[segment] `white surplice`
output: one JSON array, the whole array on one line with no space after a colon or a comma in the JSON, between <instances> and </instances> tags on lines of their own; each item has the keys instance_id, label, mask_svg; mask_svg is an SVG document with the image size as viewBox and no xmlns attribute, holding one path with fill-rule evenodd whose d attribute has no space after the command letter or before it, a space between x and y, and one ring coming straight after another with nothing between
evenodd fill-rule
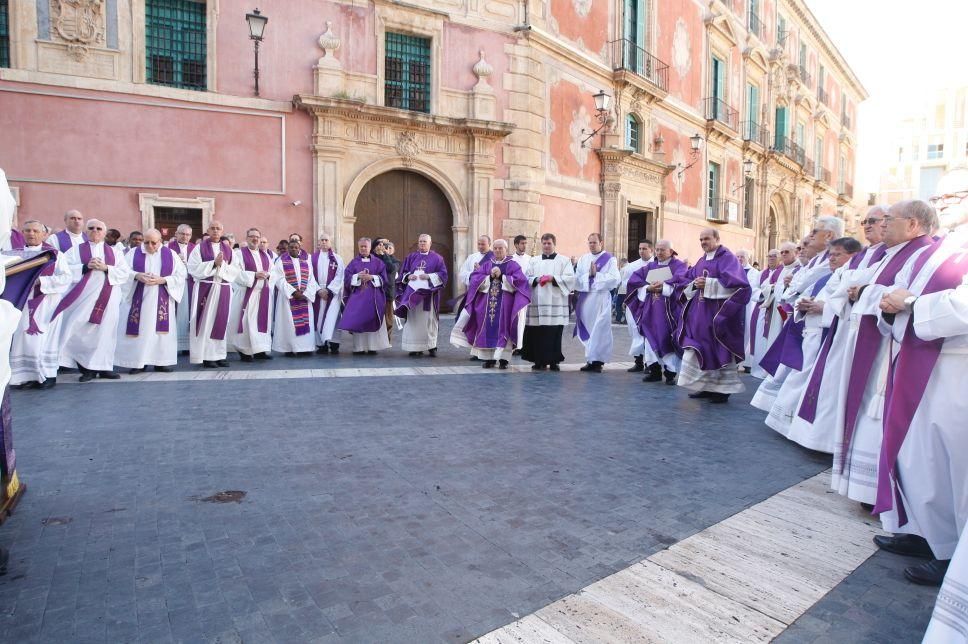
<instances>
[{"instance_id":1,"label":"white surplice","mask_svg":"<svg viewBox=\"0 0 968 644\"><path fill-rule=\"evenodd\" d=\"M286 280L282 256L273 263L271 274L276 290L274 323L274 332L272 342L272 350L279 352L290 352L303 353L312 352L316 349L315 334L315 320L313 305L319 287L312 273L311 258L306 261L305 265L297 258L292 259L295 283L299 284L306 278L305 300L308 308L308 332L302 335L296 335L291 306L291 299L298 289ZM304 267L309 276L303 274Z\"/></svg>"},{"instance_id":2,"label":"white surplice","mask_svg":"<svg viewBox=\"0 0 968 644\"><path fill-rule=\"evenodd\" d=\"M10 384L15 385L31 382L43 383L47 378L56 378L59 365L60 333L61 316L51 322L51 317L62 297L72 284L73 278L65 253L57 253L54 274L39 278L40 291L45 295L43 300L38 306L33 316L40 334L26 334L30 322L28 307L24 306L23 313L11 344L9 353L12 372ZM41 246L26 246L25 251L42 251ZM30 288L30 297L34 294L35 286Z\"/></svg>"},{"instance_id":3,"label":"white surplice","mask_svg":"<svg viewBox=\"0 0 968 644\"><path fill-rule=\"evenodd\" d=\"M437 307L434 305L432 295L430 299L430 309L425 311L423 302L417 307L408 308L401 335L401 349L408 352L418 352L437 348L439 324ZM428 286L438 287L444 283L437 273L420 273L422 279L417 281L426 282ZM405 287L407 275L403 275ZM465 287L469 281L463 281ZM443 289L440 296L443 297Z\"/></svg>"},{"instance_id":4,"label":"white surplice","mask_svg":"<svg viewBox=\"0 0 968 644\"><path fill-rule=\"evenodd\" d=\"M475 271L475 265L479 265L485 254L483 253L475 251L466 258L459 270L458 275L459 283L465 287L468 286L471 274Z\"/></svg>"},{"instance_id":5,"label":"white surplice","mask_svg":"<svg viewBox=\"0 0 968 644\"><path fill-rule=\"evenodd\" d=\"M189 257L187 266L188 272L195 280L190 303L191 317L189 331L190 363L195 364L226 359L227 353L228 323L224 339L215 339L211 337L215 322L219 302L222 297L230 297L230 313L232 292L231 287L223 289L220 285L224 283L234 284L238 278L241 271L241 267L229 262L229 258L225 258L220 266L216 267L214 260L203 261L201 257L202 244L209 244L212 248L212 258L216 257L221 251L221 243L212 244L208 239L203 239L195 247ZM211 284L207 303L202 313L202 318L198 320L197 305L200 285L204 282Z\"/></svg>"},{"instance_id":6,"label":"white surplice","mask_svg":"<svg viewBox=\"0 0 968 644\"><path fill-rule=\"evenodd\" d=\"M556 253L554 258L546 259L541 255L534 256L529 264L526 274L532 287L532 298L527 310L527 326L550 326L567 325L570 319L569 296L575 287L575 273L569 257ZM549 282L542 286L538 284L538 280L545 275L555 278L555 283Z\"/></svg>"},{"instance_id":7,"label":"white surplice","mask_svg":"<svg viewBox=\"0 0 968 644\"><path fill-rule=\"evenodd\" d=\"M71 243L71 248L76 248L79 244L84 242L85 233L83 232L75 234L65 230L69 236ZM57 233L52 233L46 240L47 243L65 254L67 252L71 249L61 249L59 239Z\"/></svg>"},{"instance_id":8,"label":"white surplice","mask_svg":"<svg viewBox=\"0 0 968 644\"><path fill-rule=\"evenodd\" d=\"M178 351L186 351L189 349L189 339L188 335L191 315L190 306L190 294L186 281L186 295L176 308L176 321L178 341ZM187 273L187 263L189 252L189 244L177 242L178 248L176 255L186 267L186 275Z\"/></svg>"},{"instance_id":9,"label":"white surplice","mask_svg":"<svg viewBox=\"0 0 968 644\"><path fill-rule=\"evenodd\" d=\"M963 531L938 594L932 615L923 639L922 644L968 644L968 532Z\"/></svg>"},{"instance_id":10,"label":"white surplice","mask_svg":"<svg viewBox=\"0 0 968 644\"><path fill-rule=\"evenodd\" d=\"M106 271L89 271L91 276L79 297L69 307L59 314L61 318L58 331L61 345L59 361L61 366L71 368L81 367L96 371L111 371L114 365L120 302L123 296L122 286L130 279L131 271L123 255L114 252L115 263ZM68 264L72 273L72 285L64 295L65 297L82 278L84 266L81 262L79 251L80 246L76 246L66 253ZM88 322L106 280L113 287L99 325ZM104 243L87 242L91 248L91 258L104 259Z\"/></svg>"},{"instance_id":11,"label":"white surplice","mask_svg":"<svg viewBox=\"0 0 968 644\"><path fill-rule=\"evenodd\" d=\"M532 256L525 253L519 254L516 253L511 255L511 259L519 265L523 274L527 275L528 268L532 259ZM518 313L518 336L522 339L527 320L527 306ZM522 346L519 342L518 346L519 348Z\"/></svg>"},{"instance_id":12,"label":"white surplice","mask_svg":"<svg viewBox=\"0 0 968 644\"><path fill-rule=\"evenodd\" d=\"M776 339L783 325L783 320L779 311L779 305L782 301L782 294L785 288L784 283L786 277L793 274L800 265L795 261L790 264L784 265L775 283L771 284L768 280L760 285L759 295L762 299L760 315L755 332L757 333L750 374L759 379L765 379L769 374L759 364L768 349ZM768 331L765 331L768 323Z\"/></svg>"},{"instance_id":13,"label":"white surplice","mask_svg":"<svg viewBox=\"0 0 968 644\"><path fill-rule=\"evenodd\" d=\"M631 341L628 355L633 356L640 356L644 354L645 350L646 341L640 332L637 324L632 315L630 310L624 304L620 305L625 308L625 316L626 324ZM645 260L640 257L634 261L629 263L620 270L621 282L618 291L619 294L624 296L627 292L628 282L633 273L648 264L651 260Z\"/></svg>"},{"instance_id":14,"label":"white surplice","mask_svg":"<svg viewBox=\"0 0 968 644\"><path fill-rule=\"evenodd\" d=\"M320 301L320 313L325 309L325 315L320 315L320 319L316 320L315 331L316 335L315 342L318 347L330 342L340 344L340 331L336 328L339 320L344 281L345 264L339 254L334 252L334 259L337 265L334 277L328 284L319 284L319 289L326 289L329 295L328 306L326 301ZM328 277L330 260L328 252L320 252L316 273L322 281Z\"/></svg>"},{"instance_id":15,"label":"white surplice","mask_svg":"<svg viewBox=\"0 0 968 644\"><path fill-rule=\"evenodd\" d=\"M581 340L585 348L586 362L606 362L611 359L613 344L613 336L611 327L612 311L612 301L611 290L617 288L621 281L616 258L612 256L603 268L591 280L590 267L602 254L587 253L579 259L575 273L575 290L586 295L580 310L576 310L576 316L580 315L582 323L588 331L589 339Z\"/></svg>"},{"instance_id":16,"label":"white surplice","mask_svg":"<svg viewBox=\"0 0 968 644\"><path fill-rule=\"evenodd\" d=\"M263 266L261 254L245 246L233 250L233 262L239 269L239 274L233 286L233 297L228 330L229 344L234 351L250 356L259 353L266 353L272 350L273 290L275 283L271 271L273 263L270 255L268 267ZM268 302L268 313L265 333L258 330L258 314L262 298L266 298ZM251 254L257 271L246 271L243 254ZM244 316L242 310L247 289L255 286L247 304ZM256 272L270 272L270 279L256 279ZM239 330L240 322L243 329Z\"/></svg>"},{"instance_id":17,"label":"white surplice","mask_svg":"<svg viewBox=\"0 0 968 644\"><path fill-rule=\"evenodd\" d=\"M122 367L140 369L147 365L158 366L172 366L177 364L178 340L175 322L169 318L169 331L163 334L156 331L157 308L161 286L144 284L138 336L127 336L127 323L135 289L140 282L135 279L134 268L130 279L125 285L118 323L118 337L115 364ZM177 256L172 258L172 274L165 277L165 284L169 297L169 315L184 297L187 269ZM162 264L162 255L167 249L163 247L153 253L145 253L144 272L161 276ZM126 256L129 266L133 266L134 251L130 250Z\"/></svg>"}]
</instances>

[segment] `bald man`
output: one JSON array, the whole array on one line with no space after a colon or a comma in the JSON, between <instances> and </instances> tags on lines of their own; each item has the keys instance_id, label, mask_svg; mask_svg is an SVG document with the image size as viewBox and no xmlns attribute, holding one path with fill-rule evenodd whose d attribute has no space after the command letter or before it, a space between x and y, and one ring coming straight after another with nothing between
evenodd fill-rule
<instances>
[{"instance_id":1,"label":"bald man","mask_svg":"<svg viewBox=\"0 0 968 644\"><path fill-rule=\"evenodd\" d=\"M88 236L84 231L84 221L83 214L77 210L68 210L64 216L64 222L65 228L59 232L49 236L46 241L60 252L65 253L81 243L88 241Z\"/></svg>"},{"instance_id":2,"label":"bald man","mask_svg":"<svg viewBox=\"0 0 968 644\"><path fill-rule=\"evenodd\" d=\"M191 301L191 317L189 333L190 349L190 363L201 364L206 368L228 367L227 356L227 336L232 297L232 284L239 279L241 267L233 262L233 252L229 243L220 241L225 227L220 222L212 220L208 227L207 238L200 241L189 257L187 265L188 272L195 280Z\"/></svg>"}]
</instances>

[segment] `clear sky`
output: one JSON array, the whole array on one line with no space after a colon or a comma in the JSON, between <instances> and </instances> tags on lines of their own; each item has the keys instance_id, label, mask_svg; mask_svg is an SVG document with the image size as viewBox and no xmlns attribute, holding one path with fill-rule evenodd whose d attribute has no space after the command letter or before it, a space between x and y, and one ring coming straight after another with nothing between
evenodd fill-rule
<instances>
[{"instance_id":1,"label":"clear sky","mask_svg":"<svg viewBox=\"0 0 968 644\"><path fill-rule=\"evenodd\" d=\"M880 171L890 163L894 151L887 148L891 144L879 134L890 130L902 115L917 106L925 92L949 86L968 85L968 0L804 0L867 90L870 96L858 109L858 159L855 186L858 193L877 192Z\"/></svg>"}]
</instances>

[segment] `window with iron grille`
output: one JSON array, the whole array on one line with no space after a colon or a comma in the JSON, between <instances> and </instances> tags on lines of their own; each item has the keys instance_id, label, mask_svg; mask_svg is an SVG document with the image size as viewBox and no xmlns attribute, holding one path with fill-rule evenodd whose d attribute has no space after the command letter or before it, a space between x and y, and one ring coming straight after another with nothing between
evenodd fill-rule
<instances>
[{"instance_id":1,"label":"window with iron grille","mask_svg":"<svg viewBox=\"0 0 968 644\"><path fill-rule=\"evenodd\" d=\"M10 67L9 42L9 21L8 0L0 0L0 67Z\"/></svg>"},{"instance_id":2,"label":"window with iron grille","mask_svg":"<svg viewBox=\"0 0 968 644\"><path fill-rule=\"evenodd\" d=\"M196 90L207 90L206 4L204 0L146 0L145 6L146 36L146 80L151 83Z\"/></svg>"},{"instance_id":3,"label":"window with iron grille","mask_svg":"<svg viewBox=\"0 0 968 644\"><path fill-rule=\"evenodd\" d=\"M391 32L387 32L385 47L385 106L429 113L431 90L430 80L431 62L431 39Z\"/></svg>"}]
</instances>

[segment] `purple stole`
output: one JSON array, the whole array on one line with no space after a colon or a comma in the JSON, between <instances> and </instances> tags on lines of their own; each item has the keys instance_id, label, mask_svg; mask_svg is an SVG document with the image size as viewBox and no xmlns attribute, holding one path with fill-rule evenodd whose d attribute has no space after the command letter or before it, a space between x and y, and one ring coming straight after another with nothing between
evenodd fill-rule
<instances>
[{"instance_id":1,"label":"purple stole","mask_svg":"<svg viewBox=\"0 0 968 644\"><path fill-rule=\"evenodd\" d=\"M335 257L335 254L331 248L328 252L328 266L325 283L320 278L318 267L317 269L320 256L320 251L315 251L312 256L311 261L312 269L314 277L321 288L328 288L328 284L332 282L336 275L338 268L338 264ZM322 303L318 295L313 304L316 322L319 325L327 313L329 307L332 302L332 298Z\"/></svg>"},{"instance_id":2,"label":"purple stole","mask_svg":"<svg viewBox=\"0 0 968 644\"><path fill-rule=\"evenodd\" d=\"M41 244L42 250L50 250L54 252L55 261L49 262L41 271L33 286L32 293L27 302L28 318L28 327L26 331L27 335L36 335L41 333L35 319L35 312L47 295L42 292L40 278L52 276L54 274L56 266L56 258L59 251L49 244L45 242ZM20 245L21 250L25 248L25 242ZM21 243L23 239L21 235Z\"/></svg>"},{"instance_id":3,"label":"purple stole","mask_svg":"<svg viewBox=\"0 0 968 644\"><path fill-rule=\"evenodd\" d=\"M890 365L888 377L884 418L884 433L879 459L877 495L874 513L890 510L892 506L897 510L900 527L908 522L901 498L896 466L899 453L916 411L920 405L932 372L940 356L944 342L944 338L927 341L918 338L914 330L914 317L913 312L909 318L896 360ZM945 260L935 271L923 289L921 295L936 293L957 288L968 271L968 258L964 247ZM935 243L934 247L923 252L914 263L911 283L930 257L941 247L941 243ZM903 381L894 382L895 373L903 373Z\"/></svg>"},{"instance_id":4,"label":"purple stole","mask_svg":"<svg viewBox=\"0 0 968 644\"><path fill-rule=\"evenodd\" d=\"M169 249L180 257L181 250L179 244L176 239L171 239L167 245ZM194 286L194 280L189 273L187 277L186 286L186 292L190 295ZM196 244L190 241L187 245L186 257L183 259L187 265L187 258L195 248ZM175 308L178 309L178 303L176 303Z\"/></svg>"},{"instance_id":5,"label":"purple stole","mask_svg":"<svg viewBox=\"0 0 968 644\"><path fill-rule=\"evenodd\" d=\"M110 298L113 288L105 272L103 284L88 321L93 324L99 325L102 320L104 311ZM59 303L54 312L51 319L53 319L75 302L83 291L91 277L93 271L86 271L81 279L67 294ZM91 242L85 242L78 246L79 255L81 263L85 267L92 260ZM115 266L115 255L111 246L104 242L104 262L110 266Z\"/></svg>"},{"instance_id":6,"label":"purple stole","mask_svg":"<svg viewBox=\"0 0 968 644\"><path fill-rule=\"evenodd\" d=\"M13 228L10 233L10 242L11 250L22 250L25 248L26 244L25 240L21 232ZM53 247L45 243L44 245L49 249L53 249Z\"/></svg>"},{"instance_id":7,"label":"purple stole","mask_svg":"<svg viewBox=\"0 0 968 644\"><path fill-rule=\"evenodd\" d=\"M292 256L286 252L279 260L283 266L284 276L287 283L294 288L305 290L308 284L310 268L308 259L300 257L298 258L301 273L299 278L297 278ZM308 334L310 330L308 300L290 298L289 302L296 336L302 336Z\"/></svg>"},{"instance_id":8,"label":"purple stole","mask_svg":"<svg viewBox=\"0 0 968 644\"><path fill-rule=\"evenodd\" d=\"M802 320L794 322L792 317L787 320L774 342L760 361L760 366L771 375L775 377L780 365L784 365L792 369L799 371L803 369L803 354L802 350L803 332L806 323ZM833 274L829 273L814 284L810 296L815 296L826 284Z\"/></svg>"},{"instance_id":9,"label":"purple stole","mask_svg":"<svg viewBox=\"0 0 968 644\"><path fill-rule=\"evenodd\" d=\"M210 339L217 340L224 340L225 336L229 314L230 302L230 284L222 281L219 285L220 289L218 307ZM204 314L208 296L214 283L214 277L198 281L198 291L196 311L196 336L200 334L203 324ZM210 243L203 241L200 247L200 256L203 262L214 261L214 252ZM220 247L224 262L231 263L232 257L232 250L227 242L221 242Z\"/></svg>"},{"instance_id":10,"label":"purple stole","mask_svg":"<svg viewBox=\"0 0 968 644\"><path fill-rule=\"evenodd\" d=\"M143 302L145 286L143 282L138 281L132 295L132 301L127 320L126 336L138 337L140 333L141 310ZM165 284L159 286L155 328L156 333L169 333L169 318L170 298L167 287ZM175 254L169 248L163 247L158 250L161 254L161 277L168 277L173 273ZM140 246L134 249L132 257L132 268L135 273L143 273L146 265L146 255Z\"/></svg>"},{"instance_id":11,"label":"purple stole","mask_svg":"<svg viewBox=\"0 0 968 644\"><path fill-rule=\"evenodd\" d=\"M65 230L56 233L58 248L59 252L68 252L73 246L72 240L70 234ZM89 239L86 233L82 233L83 242L88 242Z\"/></svg>"},{"instance_id":12,"label":"purple stole","mask_svg":"<svg viewBox=\"0 0 968 644\"><path fill-rule=\"evenodd\" d=\"M774 285L774 291L773 295L774 299L774 306L777 306L776 302L775 287L779 277L783 270L784 265L780 264L774 271L774 273L770 278L770 283ZM772 314L767 314L764 320L763 338L768 338L771 326L772 326Z\"/></svg>"},{"instance_id":13,"label":"purple stole","mask_svg":"<svg viewBox=\"0 0 968 644\"><path fill-rule=\"evenodd\" d=\"M883 338L877 326L876 315L864 315L861 319L855 345L853 365L850 372L847 389L843 443L846 447L850 446L864 392L873 368L873 364ZM879 285L888 286L892 284L897 273L915 252L933 243L929 236L923 235L910 241L889 260L874 282ZM841 469L846 464L847 448L841 455Z\"/></svg>"},{"instance_id":14,"label":"purple stole","mask_svg":"<svg viewBox=\"0 0 968 644\"><path fill-rule=\"evenodd\" d=\"M756 335L755 331L757 322L763 306L759 302L755 304L750 321L750 353L753 354L755 350L756 340ZM773 269L766 268L761 272L760 283L763 283L764 277L768 280L770 284L775 284L781 270L783 266L779 266ZM768 333L768 317L764 329L764 333Z\"/></svg>"},{"instance_id":15,"label":"purple stole","mask_svg":"<svg viewBox=\"0 0 968 644\"><path fill-rule=\"evenodd\" d=\"M260 299L257 320L257 328L259 333L268 333L268 322L269 294L265 293ZM251 272L258 272L260 269L256 264L255 254L247 246L240 248L240 252L245 270ZM253 286L246 289L242 305L237 332L243 333L243 322L249 301L256 287L254 282ZM261 260L261 271L268 272L271 264L270 257L266 251L256 250Z\"/></svg>"},{"instance_id":16,"label":"purple stole","mask_svg":"<svg viewBox=\"0 0 968 644\"><path fill-rule=\"evenodd\" d=\"M576 314L576 324L573 333L573 337L577 336L583 341L587 341L590 337L590 333L583 323L581 316L581 310L594 282L595 276L589 276L589 292L578 292L575 308ZM606 252L602 252L594 262L597 271L603 270L612 257L610 253Z\"/></svg>"},{"instance_id":17,"label":"purple stole","mask_svg":"<svg viewBox=\"0 0 968 644\"><path fill-rule=\"evenodd\" d=\"M446 283L448 276L445 263L442 256L431 249L425 256L417 251L408 255L400 269L398 279L415 272L419 269L427 273L437 273L442 282L441 286L435 287L431 285L430 289L415 290L406 282L401 281L397 283L397 290L400 294L394 314L406 320L408 310L422 304L424 311L431 311L432 306L436 316L439 317L440 303L440 294Z\"/></svg>"}]
</instances>

